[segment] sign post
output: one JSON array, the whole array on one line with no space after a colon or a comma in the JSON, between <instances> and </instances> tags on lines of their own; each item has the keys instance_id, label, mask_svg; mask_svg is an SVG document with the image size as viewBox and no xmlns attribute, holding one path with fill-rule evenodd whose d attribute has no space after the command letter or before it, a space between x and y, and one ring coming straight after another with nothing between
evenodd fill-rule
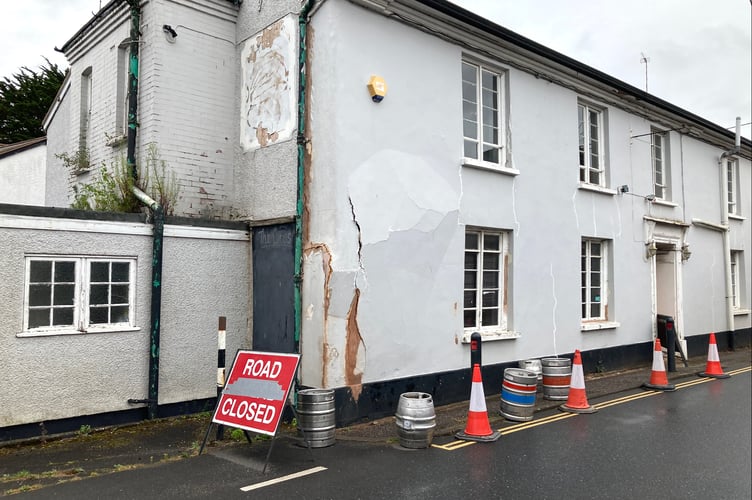
<instances>
[{"instance_id":1,"label":"sign post","mask_svg":"<svg viewBox=\"0 0 752 500\"><path fill-rule=\"evenodd\" d=\"M238 350L224 388L218 398L210 426L215 423L230 426L257 433L275 436L295 375L300 358L300 354L275 353ZM204 449L208 435L208 430L199 453Z\"/></svg>"}]
</instances>

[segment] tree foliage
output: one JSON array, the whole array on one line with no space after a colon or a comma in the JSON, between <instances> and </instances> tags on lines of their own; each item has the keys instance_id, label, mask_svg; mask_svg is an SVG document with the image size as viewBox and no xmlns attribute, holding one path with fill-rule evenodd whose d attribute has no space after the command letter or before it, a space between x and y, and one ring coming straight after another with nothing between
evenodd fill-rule
<instances>
[{"instance_id":1,"label":"tree foliage","mask_svg":"<svg viewBox=\"0 0 752 500\"><path fill-rule=\"evenodd\" d=\"M0 82L0 143L8 144L43 136L42 122L57 93L63 81L65 74L57 65L45 59L47 64L42 66L36 71L23 67L9 78L5 76Z\"/></svg>"}]
</instances>

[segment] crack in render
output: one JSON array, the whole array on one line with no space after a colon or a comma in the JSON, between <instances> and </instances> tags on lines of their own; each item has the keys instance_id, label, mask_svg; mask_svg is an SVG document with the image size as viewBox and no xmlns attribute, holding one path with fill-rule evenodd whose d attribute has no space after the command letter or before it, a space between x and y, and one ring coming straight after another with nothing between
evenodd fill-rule
<instances>
[{"instance_id":1,"label":"crack in render","mask_svg":"<svg viewBox=\"0 0 752 500\"><path fill-rule=\"evenodd\" d=\"M362 250L363 246L362 241L362 233L360 224L357 220L354 205L351 197L348 195L348 199L351 209L352 219L357 229L358 233L358 262L360 270L365 272L362 259Z\"/></svg>"}]
</instances>

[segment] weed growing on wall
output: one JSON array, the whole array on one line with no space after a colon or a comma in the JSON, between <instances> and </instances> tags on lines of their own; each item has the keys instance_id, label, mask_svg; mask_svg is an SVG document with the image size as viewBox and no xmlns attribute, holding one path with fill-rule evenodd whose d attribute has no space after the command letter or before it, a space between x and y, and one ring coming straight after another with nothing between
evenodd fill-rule
<instances>
[{"instance_id":1,"label":"weed growing on wall","mask_svg":"<svg viewBox=\"0 0 752 500\"><path fill-rule=\"evenodd\" d=\"M75 151L74 153L63 152L55 155L58 159L62 160L64 165L75 174L86 172L90 169L90 157L88 149L84 148Z\"/></svg>"},{"instance_id":2,"label":"weed growing on wall","mask_svg":"<svg viewBox=\"0 0 752 500\"><path fill-rule=\"evenodd\" d=\"M71 207L75 209L114 212L136 213L140 211L143 205L133 194L134 181L124 155L111 162L109 166L104 163L94 175L91 181L74 187L74 200ZM179 187L175 173L168 168L166 162L160 158L156 144L151 143L147 146L146 157L143 162L138 163L138 179L135 186L160 204L166 215L172 215L178 198ZM57 155L74 174L82 172L76 162L78 152L72 155L65 153Z\"/></svg>"}]
</instances>

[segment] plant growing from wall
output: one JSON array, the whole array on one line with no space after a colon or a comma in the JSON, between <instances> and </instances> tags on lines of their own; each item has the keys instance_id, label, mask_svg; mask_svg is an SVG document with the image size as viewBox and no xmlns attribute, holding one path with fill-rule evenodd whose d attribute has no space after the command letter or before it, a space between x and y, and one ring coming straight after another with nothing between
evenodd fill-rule
<instances>
[{"instance_id":1,"label":"plant growing from wall","mask_svg":"<svg viewBox=\"0 0 752 500\"><path fill-rule=\"evenodd\" d=\"M160 158L159 152L156 143L148 143L145 162L146 170L146 176L151 185L151 190L142 189L161 205L165 215L173 215L178 198L179 192L179 186L175 172L167 168L166 162Z\"/></svg>"},{"instance_id":2,"label":"plant growing from wall","mask_svg":"<svg viewBox=\"0 0 752 500\"><path fill-rule=\"evenodd\" d=\"M77 150L72 154L66 152L55 154L56 158L62 160L65 167L72 171L75 174L83 173L90 169L90 157L88 149L84 148Z\"/></svg>"},{"instance_id":3,"label":"plant growing from wall","mask_svg":"<svg viewBox=\"0 0 752 500\"><path fill-rule=\"evenodd\" d=\"M104 162L90 182L74 187L74 200L71 207L75 209L114 212L139 213L143 206L133 194L134 185L158 202L167 216L173 214L179 191L176 175L168 168L166 162L160 158L156 144L151 143L147 146L146 159L139 163L136 185L123 155L109 164L109 168ZM57 155L72 172L79 173L75 160L76 154L70 155L63 153Z\"/></svg>"}]
</instances>

